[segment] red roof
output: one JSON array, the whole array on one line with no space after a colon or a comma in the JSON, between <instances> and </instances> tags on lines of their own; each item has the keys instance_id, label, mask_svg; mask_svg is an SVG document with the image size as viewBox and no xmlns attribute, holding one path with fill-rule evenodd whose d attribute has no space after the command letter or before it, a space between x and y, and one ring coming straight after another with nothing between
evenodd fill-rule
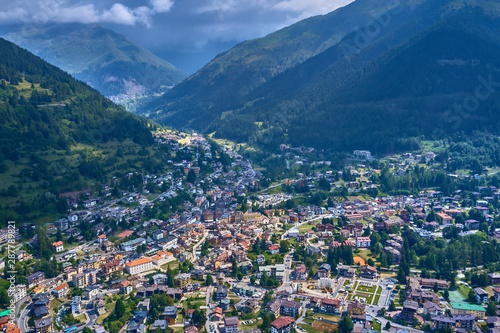
<instances>
[{"instance_id":1,"label":"red roof","mask_svg":"<svg viewBox=\"0 0 500 333\"><path fill-rule=\"evenodd\" d=\"M274 251L272 250L276 250L280 249L276 246L274 245L270 247L269 250Z\"/></svg>"},{"instance_id":2,"label":"red roof","mask_svg":"<svg viewBox=\"0 0 500 333\"><path fill-rule=\"evenodd\" d=\"M103 239L106 238L106 235L104 234L98 236L99 239Z\"/></svg>"},{"instance_id":3,"label":"red roof","mask_svg":"<svg viewBox=\"0 0 500 333\"><path fill-rule=\"evenodd\" d=\"M282 328L287 326L295 322L295 319L291 317L287 316L283 316L278 318L271 323L271 327L272 326L279 330Z\"/></svg>"}]
</instances>

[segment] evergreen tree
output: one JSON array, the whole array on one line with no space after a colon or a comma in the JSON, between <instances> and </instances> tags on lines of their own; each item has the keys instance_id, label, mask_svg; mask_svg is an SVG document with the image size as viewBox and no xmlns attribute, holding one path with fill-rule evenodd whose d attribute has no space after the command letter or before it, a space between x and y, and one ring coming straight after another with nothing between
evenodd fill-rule
<instances>
[{"instance_id":1,"label":"evergreen tree","mask_svg":"<svg viewBox=\"0 0 500 333\"><path fill-rule=\"evenodd\" d=\"M353 330L354 326L352 320L349 316L344 316L344 318L343 316L339 322L338 327L338 328L341 333L351 333Z\"/></svg>"},{"instance_id":2,"label":"evergreen tree","mask_svg":"<svg viewBox=\"0 0 500 333\"><path fill-rule=\"evenodd\" d=\"M124 315L126 310L122 300L121 298L117 298L119 299L116 301L114 313L115 314L117 318L122 318Z\"/></svg>"}]
</instances>

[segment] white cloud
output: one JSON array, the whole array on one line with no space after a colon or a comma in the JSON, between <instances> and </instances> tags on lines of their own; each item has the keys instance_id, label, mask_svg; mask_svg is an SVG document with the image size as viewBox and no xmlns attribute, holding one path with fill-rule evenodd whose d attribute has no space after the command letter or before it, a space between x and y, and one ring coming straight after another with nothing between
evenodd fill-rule
<instances>
[{"instance_id":1,"label":"white cloud","mask_svg":"<svg viewBox=\"0 0 500 333\"><path fill-rule=\"evenodd\" d=\"M161 13L167 12L172 8L173 4L174 4L172 0L151 0L150 2L153 8L156 12Z\"/></svg>"},{"instance_id":2,"label":"white cloud","mask_svg":"<svg viewBox=\"0 0 500 333\"><path fill-rule=\"evenodd\" d=\"M272 8L274 9L287 11L300 12L306 11L307 12L317 14L324 14L332 11L338 8L346 5L352 2L352 0L310 0L306 1L300 0L284 0L279 2Z\"/></svg>"},{"instance_id":3,"label":"white cloud","mask_svg":"<svg viewBox=\"0 0 500 333\"><path fill-rule=\"evenodd\" d=\"M149 27L153 16L158 13L164 13L169 11L173 5L173 0L150 0L150 6L140 6L132 8L121 3L114 3L106 8L98 9L94 3L90 3L74 5L67 0L40 0L36 2L28 0L20 0L8 3L7 0L0 0L0 8L8 8L0 11L0 24L6 24L19 22L30 23L46 23L50 22L65 23L77 22L86 24L104 22L126 25L130 25L143 24Z\"/></svg>"}]
</instances>

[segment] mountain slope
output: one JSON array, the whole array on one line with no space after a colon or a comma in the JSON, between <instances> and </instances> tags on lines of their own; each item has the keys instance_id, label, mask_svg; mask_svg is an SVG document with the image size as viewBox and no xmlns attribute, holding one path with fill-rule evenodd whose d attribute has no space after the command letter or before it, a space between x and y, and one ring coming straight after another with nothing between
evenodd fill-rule
<instances>
[{"instance_id":1,"label":"mountain slope","mask_svg":"<svg viewBox=\"0 0 500 333\"><path fill-rule=\"evenodd\" d=\"M483 0L451 0L438 2L430 0L407 0L385 14L385 20L365 20L359 29L347 34L336 44L254 87L242 80L236 83L248 88L247 93L228 100L216 95L194 107L192 101L200 102L201 98L195 93L186 97L168 100L179 89L175 89L163 98L164 104L151 110L161 110L152 117L160 121L171 121L180 126L190 126L198 130L237 140L257 142L270 149L276 149L281 142L336 150L369 149L380 152L418 148L418 139L455 134L462 131L468 133L476 129L498 132L497 117L492 111L497 105L497 94L481 102L474 113L455 114L449 110L475 92L479 76L485 77L498 75L498 61L496 55L500 50L498 17L500 6L494 2ZM373 1L379 6L392 1ZM231 76L231 72L227 71L220 75ZM369 7L364 7L368 13L373 12ZM352 5L366 2L359 0Z\"/></svg>"},{"instance_id":2,"label":"mountain slope","mask_svg":"<svg viewBox=\"0 0 500 333\"><path fill-rule=\"evenodd\" d=\"M160 99L144 107L143 112L155 111L160 110L179 115L170 119L175 125L184 126L190 123L192 115L203 112L208 109L219 110L231 108L238 103L239 99L273 77L338 43L343 37L355 30L355 27L373 19L373 13L385 12L393 6L384 1L359 0L352 4L326 15L313 17L302 21L273 33L265 37L241 43L232 49L219 55L199 71L168 92Z\"/></svg>"},{"instance_id":3,"label":"mountain slope","mask_svg":"<svg viewBox=\"0 0 500 333\"><path fill-rule=\"evenodd\" d=\"M124 175L128 172L141 170L141 166L153 167L160 166L158 152L151 152L153 141L151 132L157 125L127 112L123 107L116 105L84 83L76 80L66 73L12 43L0 38L0 226L10 219L20 222L49 219L65 214L67 209L66 200L59 200L59 193L81 191L110 180L110 175L117 176Z\"/></svg>"},{"instance_id":4,"label":"mountain slope","mask_svg":"<svg viewBox=\"0 0 500 333\"><path fill-rule=\"evenodd\" d=\"M77 78L88 83L103 94L107 96L122 94L141 94L147 91L157 89L162 86L172 86L182 81L188 75L171 64L157 57L136 43L113 31L97 25L63 24L9 34L6 38L25 48L49 62L72 74Z\"/></svg>"}]
</instances>

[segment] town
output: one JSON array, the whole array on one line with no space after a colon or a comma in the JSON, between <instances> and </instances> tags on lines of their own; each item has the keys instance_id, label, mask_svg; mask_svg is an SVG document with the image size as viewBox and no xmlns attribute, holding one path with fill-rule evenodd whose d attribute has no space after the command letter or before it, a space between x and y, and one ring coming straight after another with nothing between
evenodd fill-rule
<instances>
[{"instance_id":1,"label":"town","mask_svg":"<svg viewBox=\"0 0 500 333\"><path fill-rule=\"evenodd\" d=\"M473 331L495 333L500 331L499 212L500 186L498 178L481 175L446 175L447 179L468 183L469 190L439 188L437 176L427 181L428 189L417 194L382 195L381 188L413 174L421 176L439 174L432 166L437 154L429 152L416 156L409 154L387 161L384 169L371 166L375 160L368 151L354 151L349 165L341 170L329 169L330 163L315 163L298 156L312 150L281 147L289 170L291 163L301 169L305 163L318 166L274 183L267 180L264 172L230 145L218 146L201 135L169 132L156 133L156 144L169 146L178 158L193 156L192 160L170 161L172 171L163 175L131 173L101 185L99 191L85 190L61 194L70 209L66 217L39 225L27 223L16 227L15 271L3 260L5 278L13 276L16 284L7 290L15 309L0 312L0 328L9 333L84 332L88 333L241 332L249 333L328 332L465 332ZM5 228L0 235L2 244L6 244L9 232Z\"/></svg>"}]
</instances>

